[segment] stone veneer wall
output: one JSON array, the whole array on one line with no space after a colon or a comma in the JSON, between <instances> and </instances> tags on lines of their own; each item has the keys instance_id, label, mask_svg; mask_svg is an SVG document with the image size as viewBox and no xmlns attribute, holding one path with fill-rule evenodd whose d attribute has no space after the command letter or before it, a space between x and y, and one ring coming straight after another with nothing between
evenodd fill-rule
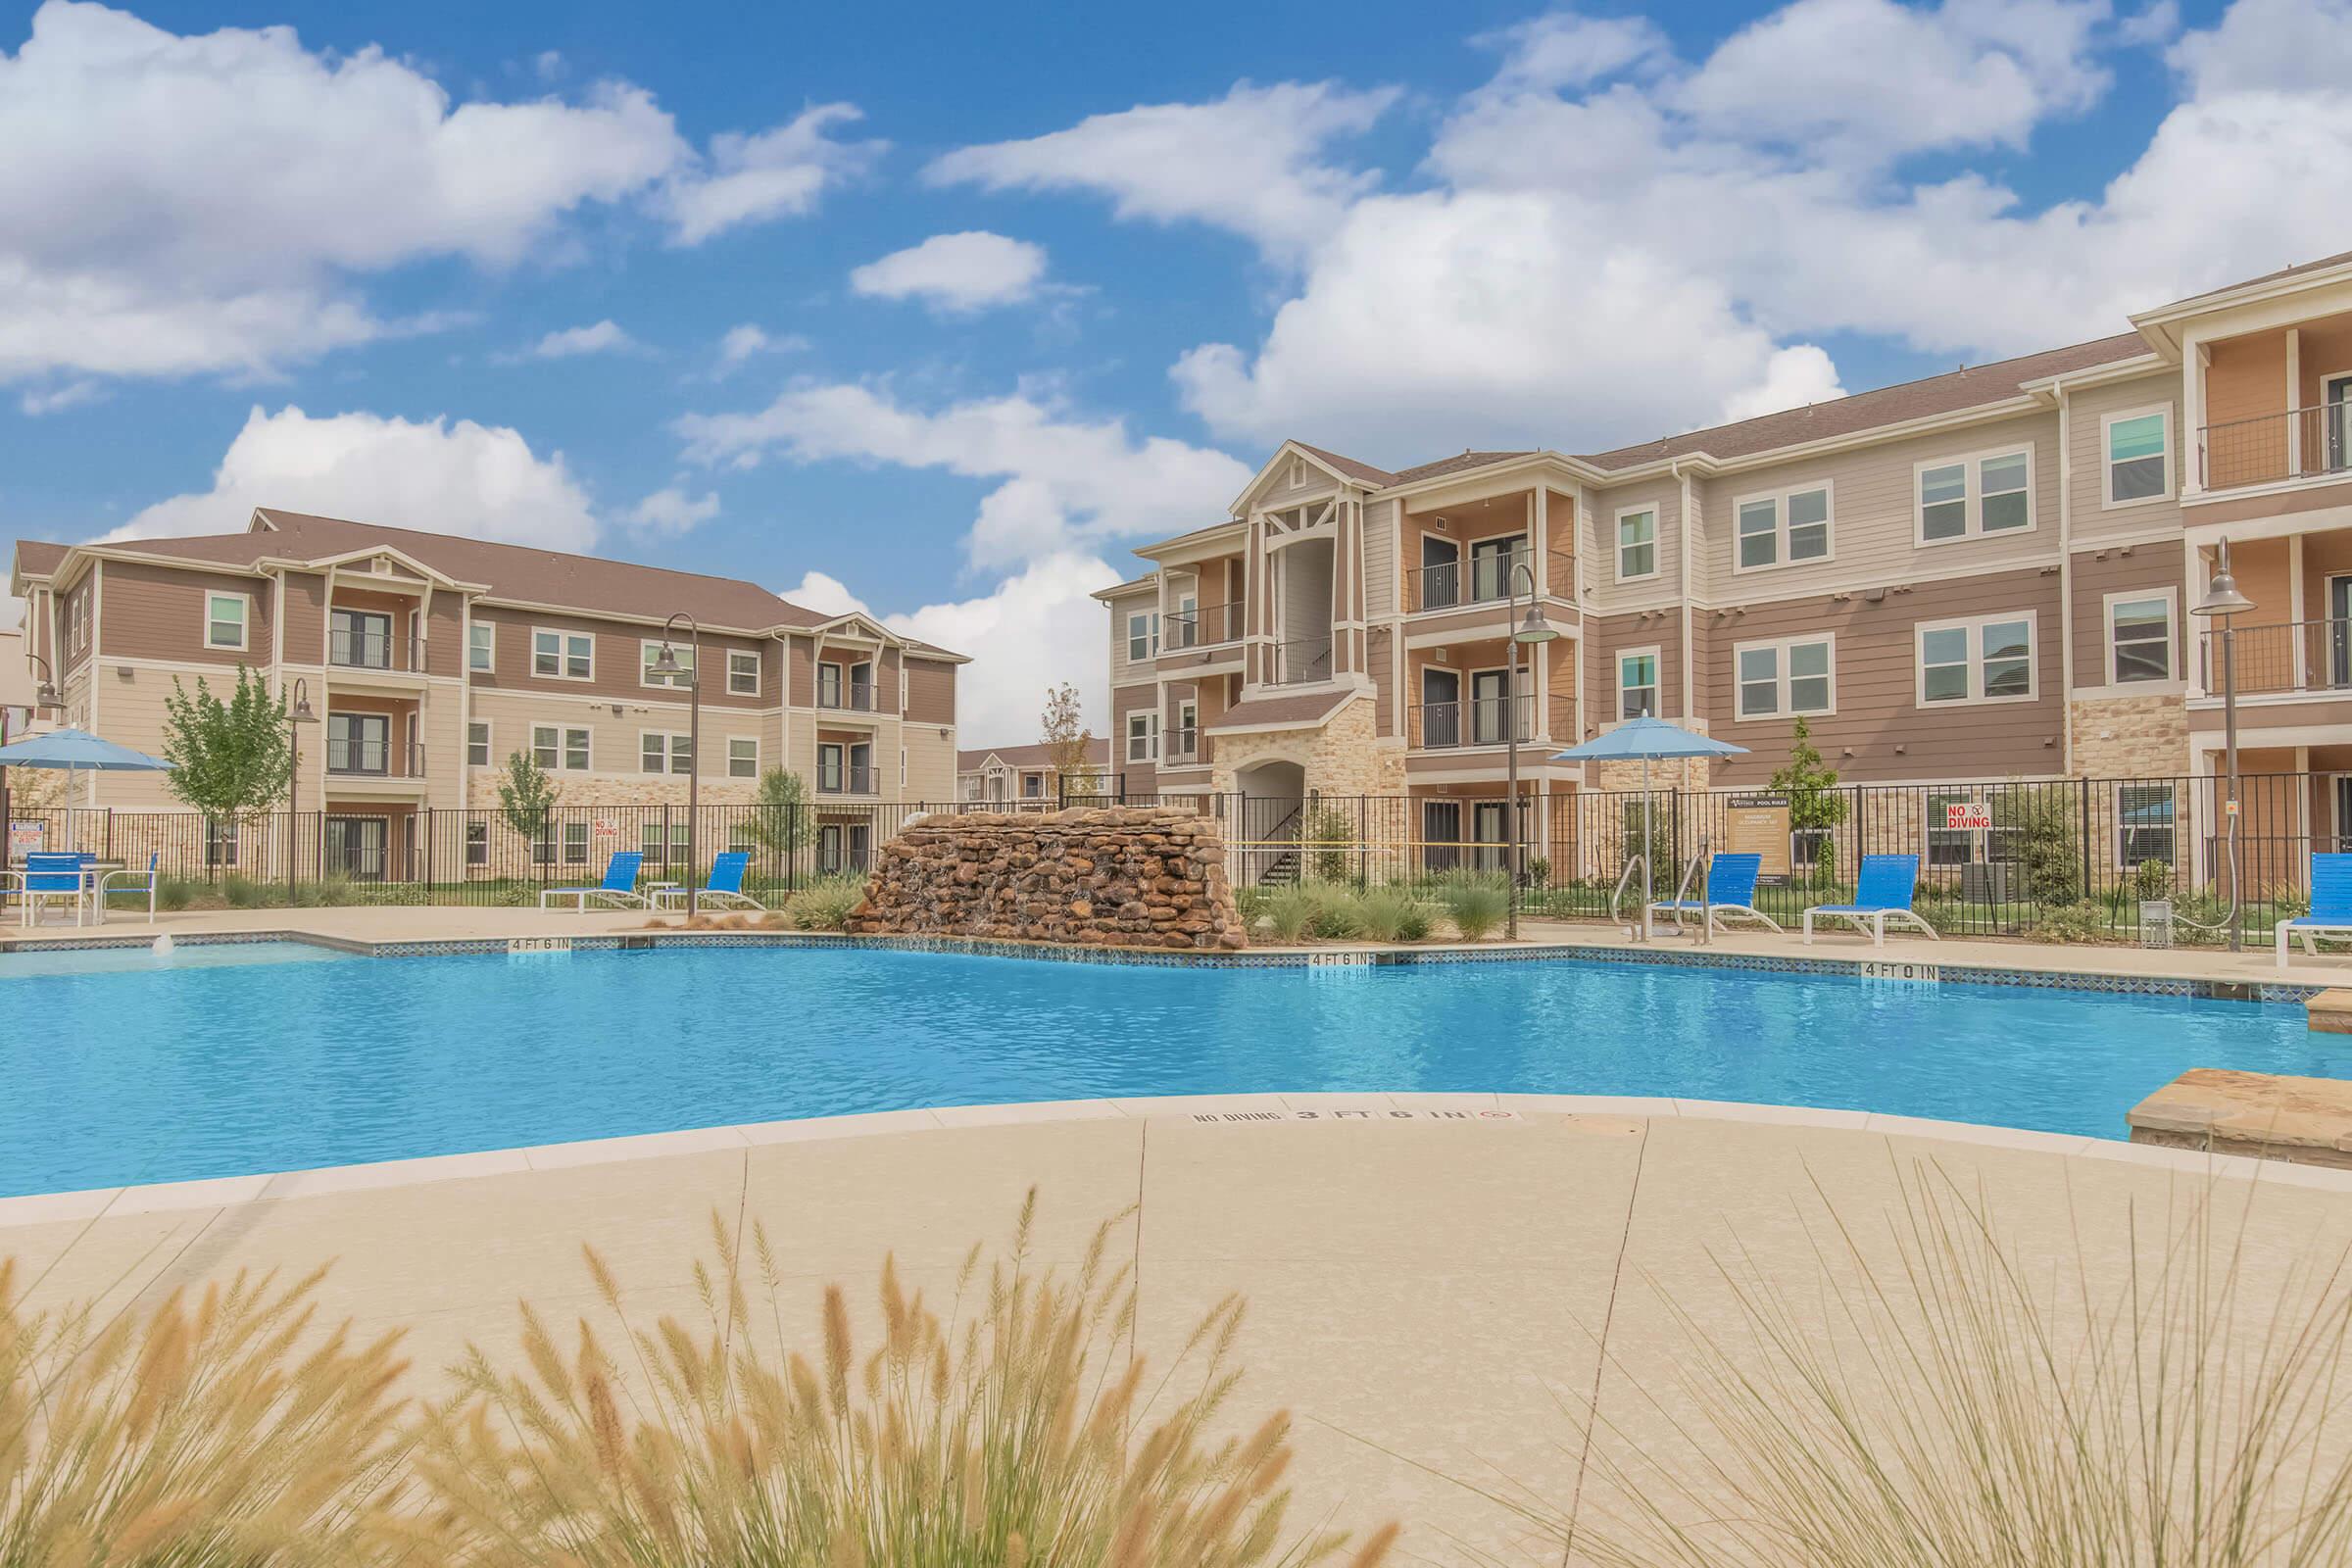
<instances>
[{"instance_id":1,"label":"stone veneer wall","mask_svg":"<svg viewBox=\"0 0 2352 1568\"><path fill-rule=\"evenodd\" d=\"M2189 732L2184 699L2177 695L2077 699L2071 704L2074 726L2074 773L2096 778L2169 778L2190 772Z\"/></svg>"},{"instance_id":2,"label":"stone veneer wall","mask_svg":"<svg viewBox=\"0 0 2352 1568\"><path fill-rule=\"evenodd\" d=\"M1302 766L1304 787L1327 796L1400 796L1406 793L1404 750L1401 742L1383 739L1377 735L1374 699L1366 693L1351 700L1321 726L1215 736L1210 785L1213 794L1237 793L1239 772L1266 760L1294 761Z\"/></svg>"},{"instance_id":3,"label":"stone veneer wall","mask_svg":"<svg viewBox=\"0 0 2352 1568\"><path fill-rule=\"evenodd\" d=\"M948 935L1083 945L1202 950L1248 945L1225 873L1222 838L1215 820L1181 809L1115 808L1040 813L978 813L929 817L910 824L883 847L863 900L853 912L847 929L860 935Z\"/></svg>"}]
</instances>

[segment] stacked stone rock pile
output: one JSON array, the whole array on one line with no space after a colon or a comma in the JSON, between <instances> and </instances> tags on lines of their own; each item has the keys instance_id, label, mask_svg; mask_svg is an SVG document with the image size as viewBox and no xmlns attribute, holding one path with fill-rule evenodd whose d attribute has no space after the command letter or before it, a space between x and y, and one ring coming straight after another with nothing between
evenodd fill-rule
<instances>
[{"instance_id":1,"label":"stacked stone rock pile","mask_svg":"<svg viewBox=\"0 0 2352 1568\"><path fill-rule=\"evenodd\" d=\"M1141 808L1110 808L1037 814L988 813L932 816L909 825L884 847L861 903L853 910L847 928L856 934L948 935L1065 944L1193 950L1241 949L1247 941L1225 874L1225 853L1216 821L1188 811Z\"/></svg>"}]
</instances>

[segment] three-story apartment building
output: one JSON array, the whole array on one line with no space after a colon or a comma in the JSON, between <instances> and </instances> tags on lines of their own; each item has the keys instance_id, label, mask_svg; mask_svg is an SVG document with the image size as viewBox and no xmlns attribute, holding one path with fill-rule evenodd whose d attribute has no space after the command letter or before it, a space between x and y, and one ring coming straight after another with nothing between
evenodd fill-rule
<instances>
[{"instance_id":1,"label":"three-story apartment building","mask_svg":"<svg viewBox=\"0 0 2352 1568\"><path fill-rule=\"evenodd\" d=\"M2217 638L2189 617L2226 537L2253 610L2235 620L2242 770L2347 775L2303 803L2314 838L2352 836L2352 253L2176 302L2134 317L2127 333L1617 450L1476 452L1394 470L1293 441L1276 451L1219 523L1140 549L1151 570L1096 595L1109 610L1114 766L1129 792L1417 796L1431 841L1502 840L1506 749L1517 745L1523 788L1540 798L1627 785L1622 763L1592 769L1548 758L1636 714L1652 713L1748 748L1686 784L1754 789L1788 759L1794 717L1850 783L2212 774L2223 743ZM1513 587L1561 634L1508 668Z\"/></svg>"},{"instance_id":2,"label":"three-story apartment building","mask_svg":"<svg viewBox=\"0 0 2352 1568\"><path fill-rule=\"evenodd\" d=\"M262 672L272 692L300 693L319 722L295 728L302 805L326 812L327 854L343 865L399 867L415 853L419 810L493 807L509 756L527 752L559 784L565 807L684 805L695 773L705 805L748 804L769 766L797 771L821 822L827 806L862 823L855 808L891 802L953 799L956 784L956 681L963 656L902 637L862 614L822 615L744 581L505 544L261 509L241 533L71 545L20 540L10 585L26 603L24 663L55 682L65 722L144 752L164 747L166 696L203 676L217 693L233 684L240 664ZM159 811L176 807L159 774L94 773L77 778L73 806ZM657 669L665 619L681 611L699 622L699 636L677 622L676 657L700 676L701 757L693 755L686 676Z\"/></svg>"}]
</instances>

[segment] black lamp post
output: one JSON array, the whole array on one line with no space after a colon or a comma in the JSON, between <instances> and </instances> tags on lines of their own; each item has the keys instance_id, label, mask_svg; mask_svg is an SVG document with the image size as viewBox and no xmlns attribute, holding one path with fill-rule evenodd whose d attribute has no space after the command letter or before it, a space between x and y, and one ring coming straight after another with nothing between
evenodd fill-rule
<instances>
[{"instance_id":1,"label":"black lamp post","mask_svg":"<svg viewBox=\"0 0 2352 1568\"><path fill-rule=\"evenodd\" d=\"M672 614L663 622L662 644L654 665L654 672L674 685L682 672L690 697L688 862L687 867L687 912L690 920L699 912L699 889L696 879L698 859L699 780L701 754L699 738L699 622L689 612L681 612ZM680 620L688 622L692 660L683 669L670 641L672 627Z\"/></svg>"},{"instance_id":2,"label":"black lamp post","mask_svg":"<svg viewBox=\"0 0 2352 1568\"><path fill-rule=\"evenodd\" d=\"M289 907L295 899L298 857L299 786L300 771L299 735L301 726L317 722L316 714L307 701L307 681L299 677L294 683L289 717L289 798L286 833L287 869L286 873Z\"/></svg>"},{"instance_id":3,"label":"black lamp post","mask_svg":"<svg viewBox=\"0 0 2352 1568\"><path fill-rule=\"evenodd\" d=\"M2224 693L2227 797L2225 808L2231 882L2232 908L2230 936L2230 950L2240 953L2243 947L2242 920L2241 859L2238 842L2239 782L2234 667L2234 616L2256 607L2238 588L2230 571L2229 540L2219 540L2217 568L2202 599L2191 608L2191 613L2205 618L2220 617Z\"/></svg>"},{"instance_id":4,"label":"black lamp post","mask_svg":"<svg viewBox=\"0 0 2352 1568\"><path fill-rule=\"evenodd\" d=\"M1506 831L1510 837L1510 883L1506 934L1511 941L1518 939L1518 912L1523 870L1524 838L1521 831L1518 775L1517 673L1520 645L1538 646L1555 639L1558 634L1544 615L1538 585L1531 566L1514 552L1509 582L1510 614L1513 626L1505 672L1503 731L1506 742ZM1528 607L1524 619L1520 619L1518 592L1521 573L1527 575Z\"/></svg>"}]
</instances>

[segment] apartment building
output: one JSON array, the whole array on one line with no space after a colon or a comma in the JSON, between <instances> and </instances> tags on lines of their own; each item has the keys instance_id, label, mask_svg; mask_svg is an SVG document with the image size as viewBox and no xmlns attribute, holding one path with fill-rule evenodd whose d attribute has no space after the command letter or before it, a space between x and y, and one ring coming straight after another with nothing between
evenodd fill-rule
<instances>
[{"instance_id":1,"label":"apartment building","mask_svg":"<svg viewBox=\"0 0 2352 1568\"><path fill-rule=\"evenodd\" d=\"M1039 805L1057 802L1061 795L1061 781L1052 745L1037 744L963 751L958 754L958 802ZM1110 744L1107 738L1090 738L1085 745L1086 775L1072 781L1073 790L1089 794L1105 787L1110 773Z\"/></svg>"},{"instance_id":2,"label":"apartment building","mask_svg":"<svg viewBox=\"0 0 2352 1568\"><path fill-rule=\"evenodd\" d=\"M797 770L817 809L951 798L956 786L956 683L963 656L899 636L862 614L828 615L794 606L752 582L300 514L258 509L242 533L74 545L19 540L10 590L26 601L24 665L57 686L66 722L142 751L161 752L173 679L232 687L239 665L262 671L273 691L300 693L319 722L296 727L303 808L324 808L329 853L344 864L398 866L414 849L419 810L492 807L508 757L525 751L557 780L565 807L681 805L696 774L705 805L749 803L768 766ZM177 808L158 774L106 773L78 777L72 806L157 811ZM693 755L686 674L657 670L665 619L680 611L699 620L699 636L677 623L678 662L701 674L701 757Z\"/></svg>"},{"instance_id":3,"label":"apartment building","mask_svg":"<svg viewBox=\"0 0 2352 1568\"><path fill-rule=\"evenodd\" d=\"M1114 767L1128 791L1422 796L1429 838L1502 840L1504 764L1516 745L1523 787L1541 798L1628 785L1627 763L1587 769L1550 755L1644 712L1745 746L1747 755L1688 774L1690 787L1755 788L1787 760L1797 714L1831 764L1853 783L2212 774L2223 745L2218 636L2190 616L2226 538L2253 611L2235 618L2242 769L2347 774L2306 803L2313 837L2352 836L2352 252L2148 310L2118 335L1603 453L1476 451L1395 470L1292 440L1273 453L1221 521L1139 550L1150 570L1098 594L1109 614ZM1513 587L1560 633L1507 671Z\"/></svg>"}]
</instances>

